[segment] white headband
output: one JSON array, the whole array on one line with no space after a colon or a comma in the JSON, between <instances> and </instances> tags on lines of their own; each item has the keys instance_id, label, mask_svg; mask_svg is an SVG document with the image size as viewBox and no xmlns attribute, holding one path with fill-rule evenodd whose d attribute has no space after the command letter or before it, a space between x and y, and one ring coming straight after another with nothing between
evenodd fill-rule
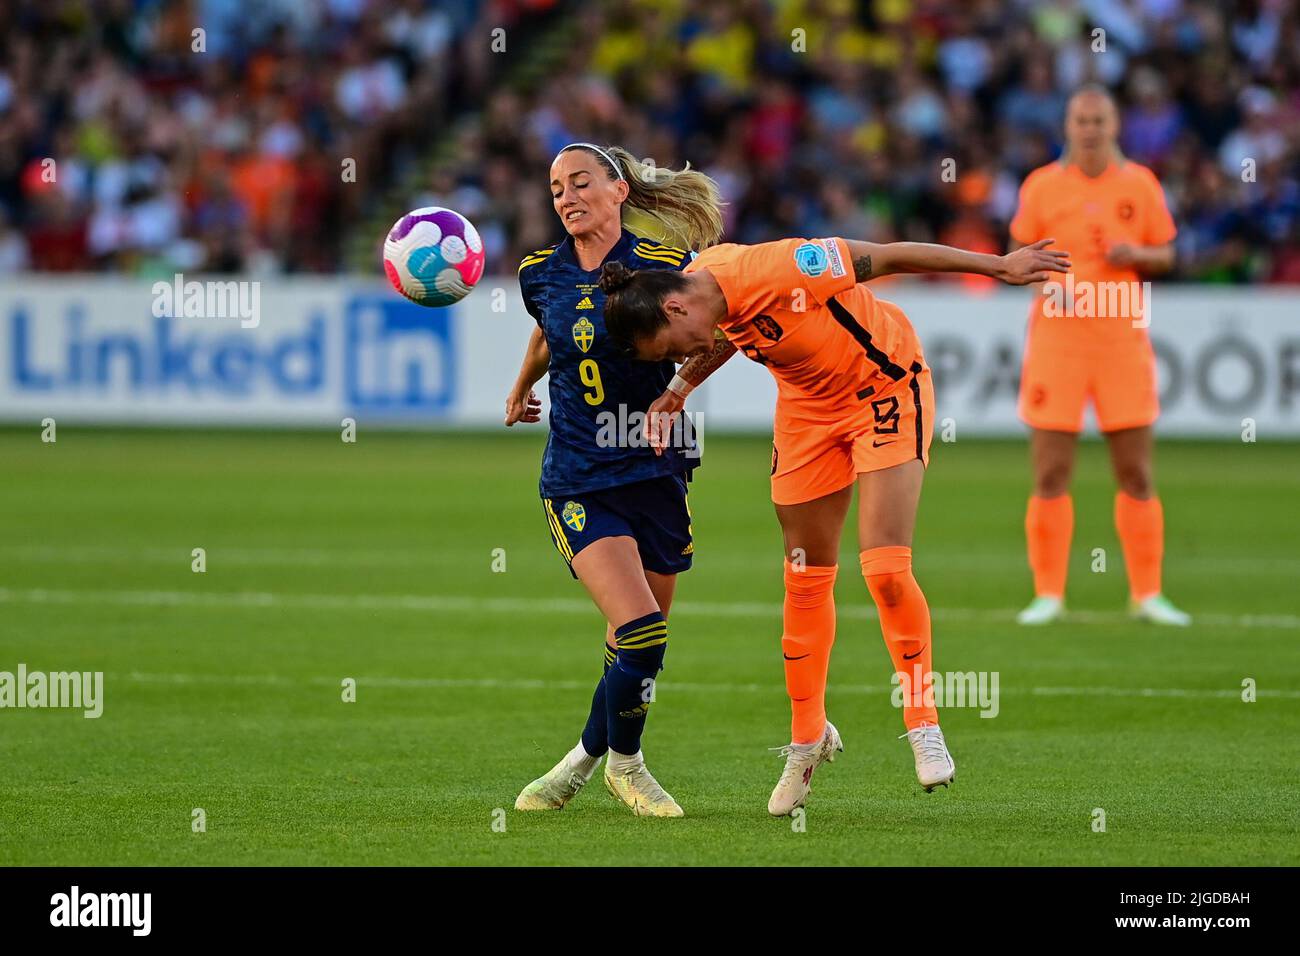
<instances>
[{"instance_id":1,"label":"white headband","mask_svg":"<svg viewBox=\"0 0 1300 956\"><path fill-rule=\"evenodd\" d=\"M622 169L612 156L602 149L594 144L583 142L576 142L565 146L557 154L557 156L562 153L571 149L579 147L589 149L597 153L607 161L616 173L618 180L625 180Z\"/></svg>"}]
</instances>

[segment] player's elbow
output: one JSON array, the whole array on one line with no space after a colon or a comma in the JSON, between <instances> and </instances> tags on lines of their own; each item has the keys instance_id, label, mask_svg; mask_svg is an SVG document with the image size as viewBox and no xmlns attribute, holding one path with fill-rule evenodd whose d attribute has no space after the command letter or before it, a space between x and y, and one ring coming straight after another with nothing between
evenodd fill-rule
<instances>
[{"instance_id":1,"label":"player's elbow","mask_svg":"<svg viewBox=\"0 0 1300 956\"><path fill-rule=\"evenodd\" d=\"M890 245L859 240L844 240L851 258L856 282L864 282L870 279L887 274L893 271L890 267L891 258Z\"/></svg>"},{"instance_id":2,"label":"player's elbow","mask_svg":"<svg viewBox=\"0 0 1300 956\"><path fill-rule=\"evenodd\" d=\"M1165 274L1173 270L1175 264L1176 256L1173 243L1163 245L1147 247L1145 259L1138 265L1139 271L1148 276L1157 276Z\"/></svg>"}]
</instances>

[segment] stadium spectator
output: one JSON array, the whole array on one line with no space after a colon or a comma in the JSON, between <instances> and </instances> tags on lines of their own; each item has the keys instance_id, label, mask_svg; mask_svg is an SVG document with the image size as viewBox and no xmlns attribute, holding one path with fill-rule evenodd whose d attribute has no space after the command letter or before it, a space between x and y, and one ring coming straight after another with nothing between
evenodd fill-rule
<instances>
[{"instance_id":1,"label":"stadium spectator","mask_svg":"<svg viewBox=\"0 0 1300 956\"><path fill-rule=\"evenodd\" d=\"M263 268L316 271L372 267L345 254L356 230L380 231L399 210L382 207L385 192L404 183L403 202L438 200L474 219L487 243L490 270L508 274L523 253L555 240L543 172L559 147L576 140L618 143L665 165L695 164L716 178L725 194L727 236L751 243L843 225L869 225L872 238L1004 243L1017 182L1060 151L1065 96L1089 79L1109 85L1123 112L1123 148L1158 174L1182 229L1175 279L1208 281L1287 281L1298 257L1295 201L1300 182L1300 16L1289 0L972 0L714 0L706 6L666 0L614 0L599 4L545 0L335 0L322 4L266 3L252 16L226 0L204 0L208 53L194 56L183 4L87 9L78 32L55 31L59 10L22 4L0 42L0 204L10 225L0 232L9 260L41 269ZM487 47L491 26L528 17L568 32L549 48L512 37L510 64L539 59L531 82L512 84ZM44 191L39 160L58 160L60 203ZM341 157L357 160L357 183L339 181ZM455 112L476 110L482 122L453 123ZM941 175L948 160L955 162L956 183Z\"/></svg>"},{"instance_id":2,"label":"stadium spectator","mask_svg":"<svg viewBox=\"0 0 1300 956\"><path fill-rule=\"evenodd\" d=\"M727 235L740 242L760 242L786 234L868 226L873 238L945 240L996 249L1004 242L1019 179L1060 152L1064 100L1074 86L1091 78L1110 83L1124 111L1126 148L1161 175L1176 214L1188 221L1176 278L1207 281L1275 281L1293 273L1293 196L1300 187L1300 124L1289 118L1300 103L1300 68L1291 59L1300 31L1290 5L1270 0L1227 7L1204 0L981 2L962 7L923 0L853 4L839 0L721 0L699 14L685 5L623 0L600 9L585 8L576 44L544 85L510 100L525 118L492 144L493 155L514 164L520 182L533 181L557 147L578 138L620 143L667 164L690 160L717 178L727 201ZM519 242L511 233L524 208L549 199L540 185L496 203L482 227L510 237L509 255L491 266L503 271L537 241ZM484 183L484 158L465 152L450 167L458 184ZM563 100L591 87L605 91L600 118L592 123L589 98L580 111ZM1261 160L1257 181L1242 180L1240 160L1249 153ZM956 183L941 177L944 160L955 161ZM1251 223L1266 224L1267 237L1252 231ZM1251 243L1272 243L1271 255Z\"/></svg>"},{"instance_id":3,"label":"stadium spectator","mask_svg":"<svg viewBox=\"0 0 1300 956\"><path fill-rule=\"evenodd\" d=\"M177 270L335 271L345 267L350 228L362 228L378 199L435 140L456 101L468 107L486 96L488 85L470 75L467 36L487 22L512 25L553 7L553 0L459 0L454 4L406 0L330 0L323 2L200 0L193 3L65 4L0 3L0 270L105 270L152 275ZM343 176L344 159L356 161L355 180Z\"/></svg>"}]
</instances>

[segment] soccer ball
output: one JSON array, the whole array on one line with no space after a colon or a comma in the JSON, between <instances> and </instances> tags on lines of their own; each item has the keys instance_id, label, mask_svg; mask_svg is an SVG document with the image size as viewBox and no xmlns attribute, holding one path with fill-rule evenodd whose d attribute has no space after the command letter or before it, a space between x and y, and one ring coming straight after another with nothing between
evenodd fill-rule
<instances>
[{"instance_id":1,"label":"soccer ball","mask_svg":"<svg viewBox=\"0 0 1300 956\"><path fill-rule=\"evenodd\" d=\"M485 260L482 241L474 226L465 218L454 211L439 207L424 207L409 212L397 221L387 235L384 245L384 269L393 287L408 299L423 306L447 306L464 298L483 275Z\"/></svg>"}]
</instances>

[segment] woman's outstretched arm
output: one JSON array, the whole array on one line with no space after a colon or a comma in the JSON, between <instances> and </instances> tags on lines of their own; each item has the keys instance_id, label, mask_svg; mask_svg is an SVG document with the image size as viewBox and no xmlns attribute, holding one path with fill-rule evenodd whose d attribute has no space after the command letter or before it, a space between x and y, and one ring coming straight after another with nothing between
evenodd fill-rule
<instances>
[{"instance_id":1,"label":"woman's outstretched arm","mask_svg":"<svg viewBox=\"0 0 1300 956\"><path fill-rule=\"evenodd\" d=\"M952 272L985 275L1013 285L1023 285L1047 280L1051 273L1064 273L1070 269L1069 253L1045 248L1055 240L1044 239L1004 255L978 253L938 244L909 242L877 243L845 239L852 259L856 281L863 282L886 275L905 273L937 273Z\"/></svg>"}]
</instances>

